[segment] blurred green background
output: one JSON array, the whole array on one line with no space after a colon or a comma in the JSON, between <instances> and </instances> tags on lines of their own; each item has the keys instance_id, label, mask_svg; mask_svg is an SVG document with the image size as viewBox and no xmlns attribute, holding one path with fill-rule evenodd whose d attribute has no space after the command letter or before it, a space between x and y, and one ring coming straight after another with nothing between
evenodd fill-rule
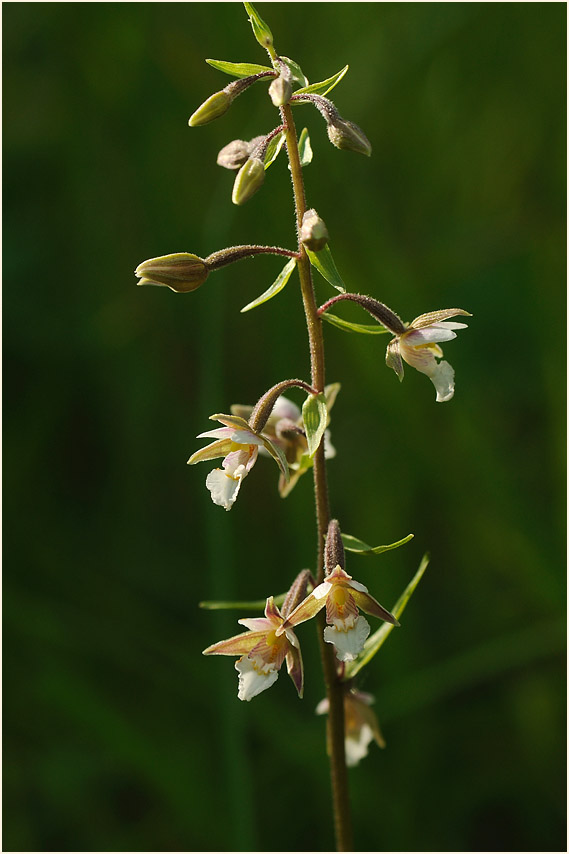
<instances>
[{"instance_id":1,"label":"blurred green background","mask_svg":"<svg viewBox=\"0 0 569 854\"><path fill-rule=\"evenodd\" d=\"M238 701L233 659L201 657L203 647L236 632L238 613L201 612L200 599L261 597L284 591L299 569L313 566L315 541L310 477L304 477L288 499L278 498L276 467L262 459L230 515L212 504L204 483L208 465L185 468L211 413L254 400L285 376L308 376L307 347L296 277L276 300L242 316L238 310L268 287L282 266L277 258L254 258L214 274L198 292L184 296L159 288L136 289L133 268L145 258L180 250L205 255L234 242L295 244L290 184L284 155L272 166L262 191L242 209L230 204L232 175L216 166L216 152L229 141L268 132L277 121L263 84L241 95L225 118L190 131L188 115L230 79L204 64L205 57L265 63L240 3L12 3L4 5L4 556L5 696L4 850L330 850L333 846L323 722L313 714L323 690L313 626L299 629L307 670L306 700L300 703L284 671L276 686L247 705ZM362 675L361 688L373 693L386 742L349 774L359 850L563 850L565 838L565 503L565 5L561 3L260 3L281 52L297 60L313 83L351 64L333 98L342 115L362 125L374 146L371 160L332 148L316 110L297 107L298 128L309 128L316 159L305 171L308 199L328 224L336 263L350 288L382 299L406 320L433 309L460 305L475 315L444 353L457 371L455 400L436 406L432 383L408 367L403 385L384 366L385 337L354 336L326 326L327 378L342 383L331 430L338 455L328 466L333 510L344 530L377 545L415 532L411 544L377 558L350 557L348 569L391 607L429 549L432 562L404 616L404 623ZM353 305L337 313L366 323ZM319 278L319 301L335 293Z\"/></svg>"}]
</instances>

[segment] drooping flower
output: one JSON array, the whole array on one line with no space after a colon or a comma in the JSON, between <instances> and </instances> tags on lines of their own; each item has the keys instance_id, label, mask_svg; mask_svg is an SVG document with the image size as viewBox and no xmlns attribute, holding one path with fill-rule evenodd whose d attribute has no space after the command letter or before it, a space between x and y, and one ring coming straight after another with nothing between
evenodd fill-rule
<instances>
[{"instance_id":1,"label":"drooping flower","mask_svg":"<svg viewBox=\"0 0 569 854\"><path fill-rule=\"evenodd\" d=\"M370 595L366 587L353 579L338 565L287 618L286 625L295 626L315 616L322 608L326 606L326 620L328 624L324 631L324 640L334 645L337 658L341 661L353 661L361 651L370 632L370 626L366 619L359 614L359 609L394 625L400 625L395 617Z\"/></svg>"},{"instance_id":2,"label":"drooping flower","mask_svg":"<svg viewBox=\"0 0 569 854\"><path fill-rule=\"evenodd\" d=\"M247 627L248 631L210 646L203 651L203 655L241 655L235 666L239 676L238 696L240 700L249 701L276 682L280 668L286 658L287 670L297 690L299 697L303 696L303 665L299 642L292 628L284 625L285 621L278 607L274 604L273 597L269 597L266 602L265 617L240 619L239 623Z\"/></svg>"},{"instance_id":3,"label":"drooping flower","mask_svg":"<svg viewBox=\"0 0 569 854\"><path fill-rule=\"evenodd\" d=\"M297 405L281 394L277 399L270 416L263 430L263 434L270 439L273 444L280 448L286 458L290 474L288 479L281 473L278 486L279 492L282 497L286 497L292 490L301 476L313 466L313 462L308 453L308 448L301 411ZM340 384L332 384L326 387L325 392L328 414L331 409L340 388ZM331 442L330 431L326 430L324 438L325 459L331 459L336 455L336 451ZM251 415L252 407L237 405L231 407L233 414L245 416ZM263 448L260 453L264 454Z\"/></svg>"},{"instance_id":4,"label":"drooping flower","mask_svg":"<svg viewBox=\"0 0 569 854\"><path fill-rule=\"evenodd\" d=\"M266 449L276 461L284 479L288 479L288 467L283 453L270 439L251 428L245 419L231 415L215 414L210 419L218 421L226 426L201 433L197 438L214 438L214 442L194 453L188 461L188 465L203 461L223 457L222 468L215 469L206 477L206 485L215 504L230 510L238 495L243 479L249 474L257 459L260 447Z\"/></svg>"},{"instance_id":5,"label":"drooping flower","mask_svg":"<svg viewBox=\"0 0 569 854\"><path fill-rule=\"evenodd\" d=\"M379 747L384 748L385 744L379 725L377 717L370 706L375 701L372 695L351 688L345 691L344 700L345 730L345 750L346 764L350 767L358 765L362 758L368 755L368 748L372 741L376 742ZM329 710L329 703L327 697L316 706L316 714L326 714Z\"/></svg>"},{"instance_id":6,"label":"drooping flower","mask_svg":"<svg viewBox=\"0 0 569 854\"><path fill-rule=\"evenodd\" d=\"M446 309L432 312L418 316L407 326L405 331L396 335L388 345L386 355L386 364L393 369L401 381L404 375L403 360L416 369L429 377L435 386L437 402L445 402L453 397L455 388L453 367L447 362L442 360L443 352L439 344L456 338L456 330L466 328L466 324L458 322L446 322L447 318L459 315L471 316L468 312L460 309Z\"/></svg>"}]
</instances>

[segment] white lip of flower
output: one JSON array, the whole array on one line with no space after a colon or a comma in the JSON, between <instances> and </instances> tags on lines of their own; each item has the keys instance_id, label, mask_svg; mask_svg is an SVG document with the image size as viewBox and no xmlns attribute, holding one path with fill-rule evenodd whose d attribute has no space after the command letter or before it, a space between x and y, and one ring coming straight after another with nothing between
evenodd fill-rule
<instances>
[{"instance_id":1,"label":"white lip of flower","mask_svg":"<svg viewBox=\"0 0 569 854\"><path fill-rule=\"evenodd\" d=\"M240 619L239 623L247 627L248 631L208 647L202 654L235 655L242 656L234 665L239 675L239 683L238 696L240 700L249 701L276 682L280 668L286 659L287 670L301 698L303 693L303 666L299 643L292 628L284 625L284 619L278 608L274 604L273 597L269 597L266 604L265 617Z\"/></svg>"},{"instance_id":2,"label":"white lip of flower","mask_svg":"<svg viewBox=\"0 0 569 854\"><path fill-rule=\"evenodd\" d=\"M326 618L328 625L324 631L324 640L334 645L337 658L342 661L353 661L361 651L370 631L370 627L366 619L358 614L358 608L397 626L399 622L371 596L364 585L352 579L339 565L332 571L289 616L285 622L285 627L297 625L315 616L322 608L326 606Z\"/></svg>"},{"instance_id":3,"label":"white lip of flower","mask_svg":"<svg viewBox=\"0 0 569 854\"><path fill-rule=\"evenodd\" d=\"M210 491L212 500L215 504L230 510L238 496L243 479L249 474L257 459L260 447L265 449L275 460L279 466L283 479L288 480L289 475L287 463L283 453L272 441L265 436L252 430L245 419L230 415L213 415L210 419L219 421L226 426L201 433L197 438L212 438L216 440L193 454L188 461L188 464L224 457L222 467L213 470L206 478L206 486Z\"/></svg>"},{"instance_id":4,"label":"white lip of flower","mask_svg":"<svg viewBox=\"0 0 569 854\"><path fill-rule=\"evenodd\" d=\"M419 371L427 375L434 384L437 394L436 399L438 403L450 400L454 394L454 370L447 361L436 361L443 358L443 352L439 344L456 338L455 330L467 328L467 324L456 322L444 322L449 318L458 315L472 316L462 309L448 309L436 311L421 315L411 322L404 333L395 336L387 347L386 364L394 370L402 382L404 374L403 360Z\"/></svg>"},{"instance_id":5,"label":"white lip of flower","mask_svg":"<svg viewBox=\"0 0 569 854\"><path fill-rule=\"evenodd\" d=\"M362 758L368 755L368 749L371 742L375 740L379 747L384 748L385 744L376 715L370 707L374 700L373 696L352 688L347 690L344 696L345 724L345 746L346 764L350 767L358 765ZM316 714L326 714L329 710L328 699L323 699L316 707Z\"/></svg>"}]
</instances>

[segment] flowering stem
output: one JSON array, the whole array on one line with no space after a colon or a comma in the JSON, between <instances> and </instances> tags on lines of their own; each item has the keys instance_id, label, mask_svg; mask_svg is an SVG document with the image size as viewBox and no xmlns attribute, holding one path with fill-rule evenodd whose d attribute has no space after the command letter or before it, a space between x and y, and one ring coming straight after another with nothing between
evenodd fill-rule
<instances>
[{"instance_id":1,"label":"flowering stem","mask_svg":"<svg viewBox=\"0 0 569 854\"><path fill-rule=\"evenodd\" d=\"M279 247L255 245L237 245L212 253L203 260L209 270L215 270L240 260L260 254L266 254L279 255L291 258L299 258L298 252Z\"/></svg>"},{"instance_id":2,"label":"flowering stem","mask_svg":"<svg viewBox=\"0 0 569 854\"><path fill-rule=\"evenodd\" d=\"M329 706L328 723L328 741L337 851L353 851L350 809L344 740L344 698L342 686L338 678L333 647L324 642L325 614L322 610L317 619L319 639ZM320 392L324 392L325 376L325 367L322 325L318 312L312 280L310 262L304 247L299 240L298 270L309 339L312 385ZM317 583L324 579L324 544L330 516L323 441L315 454L313 470L317 524L318 548ZM287 105L280 108L285 130L285 137L292 178L296 215L297 232L299 236L306 205L305 193L295 125L291 107Z\"/></svg>"}]
</instances>

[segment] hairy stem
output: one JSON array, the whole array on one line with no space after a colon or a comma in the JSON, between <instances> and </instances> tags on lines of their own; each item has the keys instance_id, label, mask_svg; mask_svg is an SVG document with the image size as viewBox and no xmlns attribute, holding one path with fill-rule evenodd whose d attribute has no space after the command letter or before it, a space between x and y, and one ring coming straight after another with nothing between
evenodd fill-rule
<instances>
[{"instance_id":1,"label":"hairy stem","mask_svg":"<svg viewBox=\"0 0 569 854\"><path fill-rule=\"evenodd\" d=\"M344 739L344 707L343 690L337 674L336 661L332 645L324 643L325 614L322 610L317 618L321 655L329 704L328 725L328 739L337 851L353 851L353 846ZM325 381L325 367L322 322L318 314L311 274L311 266L305 249L299 240L299 258L297 264L309 339L312 384L318 392L323 392ZM324 455L324 442L322 441L314 459L313 469L317 523L318 549L317 583L324 579L324 542L330 519L326 469ZM285 128L286 143L292 178L296 215L297 231L299 235L306 207L306 200L295 125L290 106L281 106L281 114Z\"/></svg>"}]
</instances>

